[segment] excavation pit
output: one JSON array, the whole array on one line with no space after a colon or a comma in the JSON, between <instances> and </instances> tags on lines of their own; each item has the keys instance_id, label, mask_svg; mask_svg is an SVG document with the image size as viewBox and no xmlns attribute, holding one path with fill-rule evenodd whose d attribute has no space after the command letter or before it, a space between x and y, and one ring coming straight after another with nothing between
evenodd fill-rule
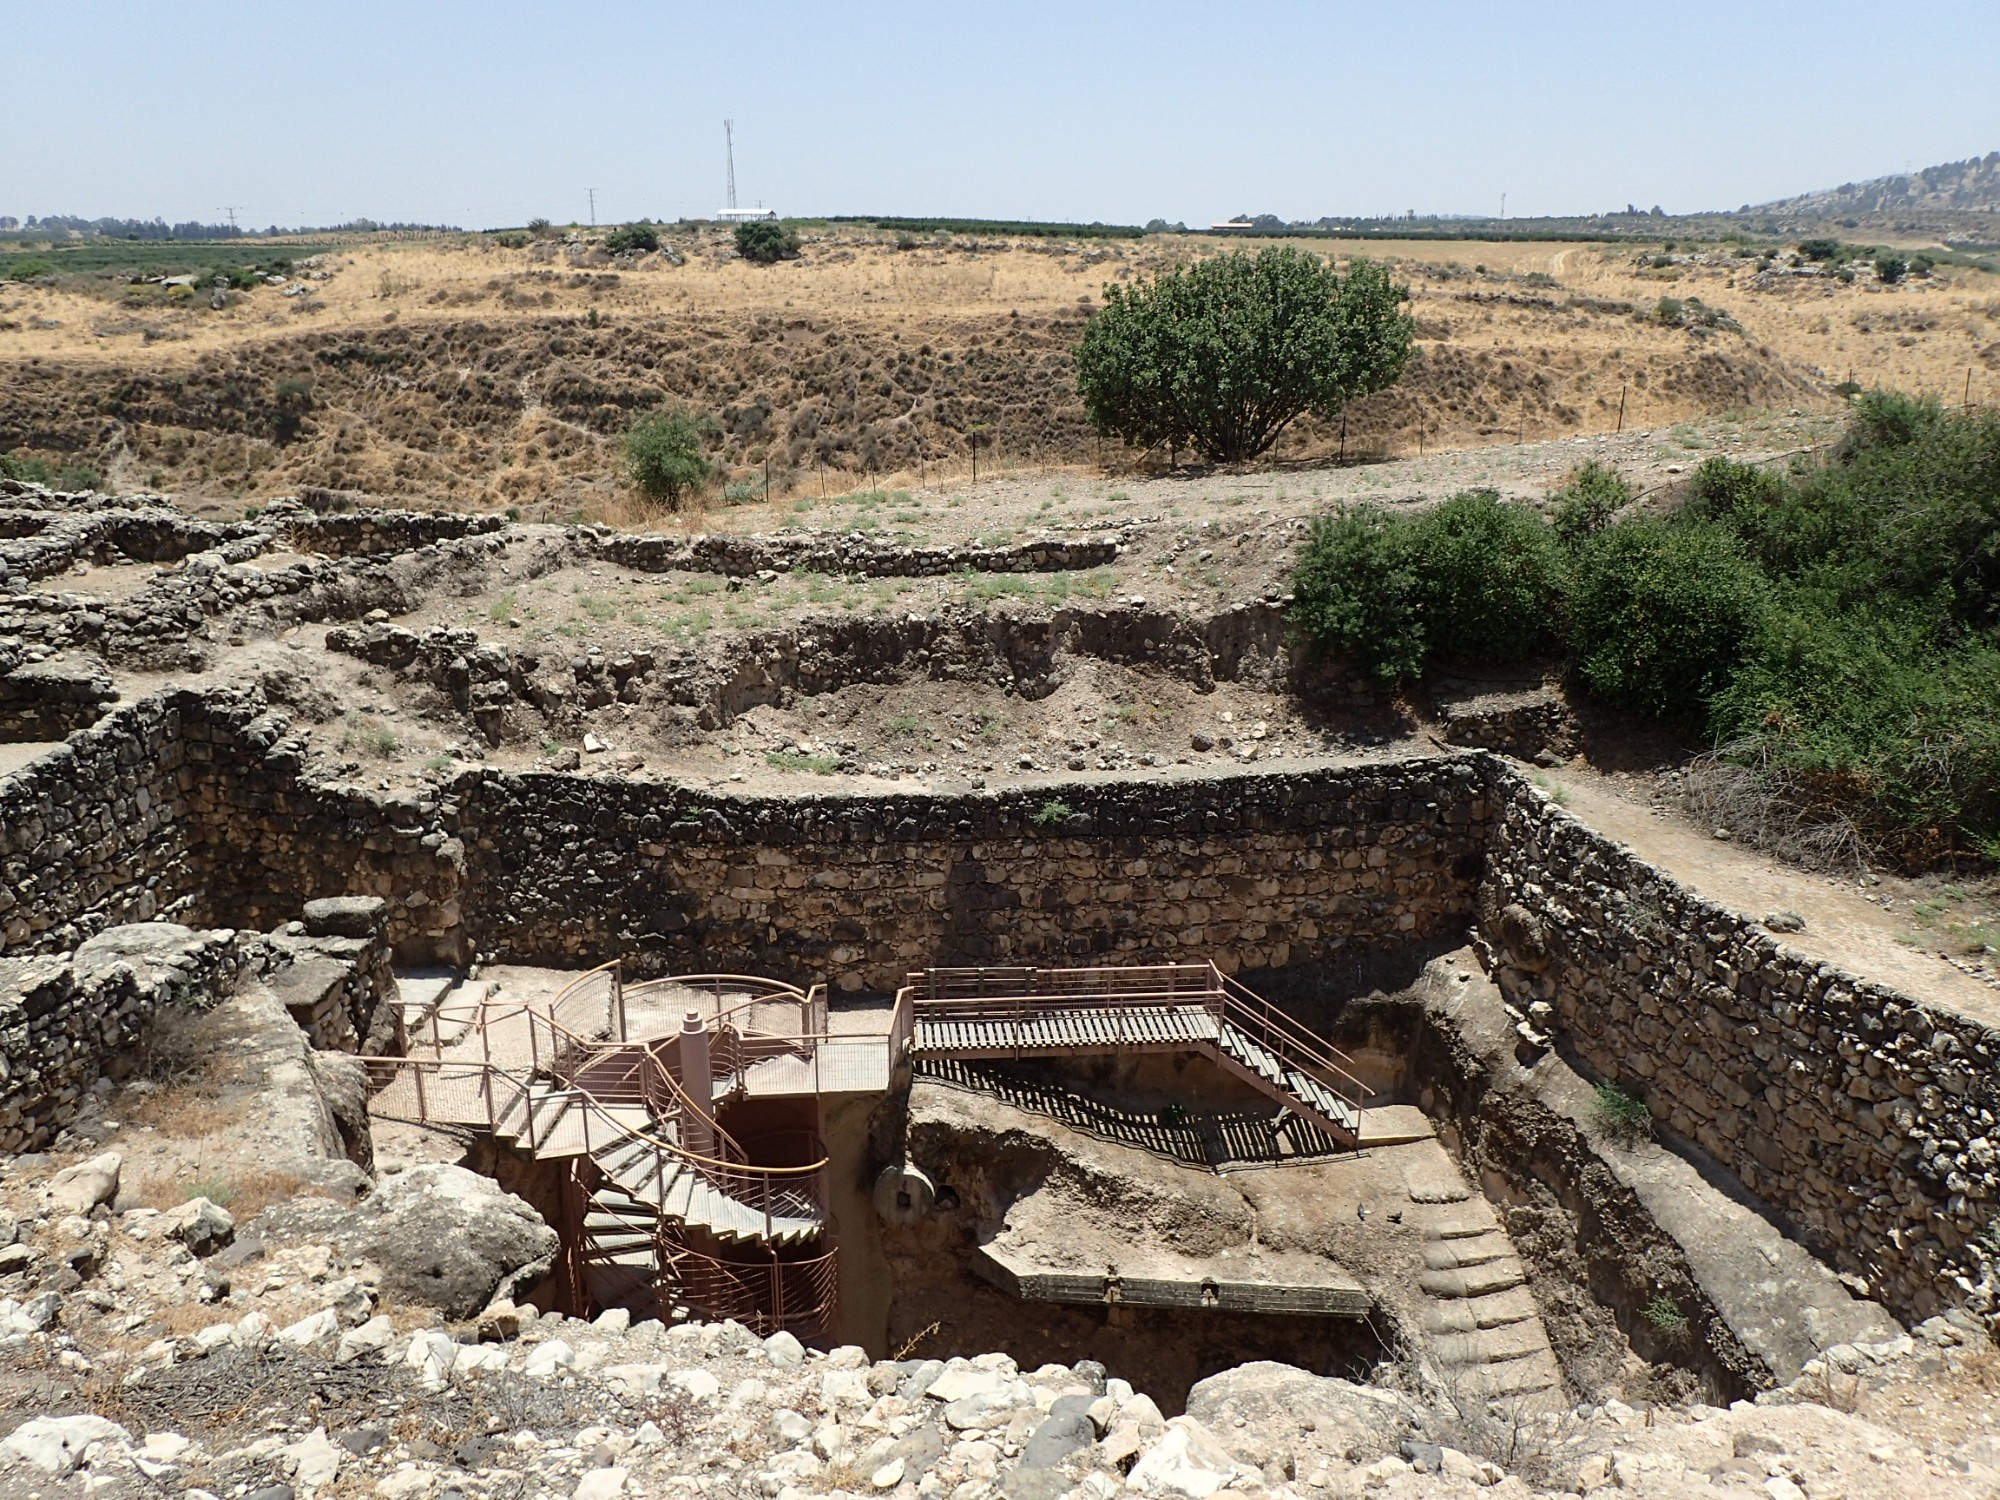
<instances>
[{"instance_id":1,"label":"excavation pit","mask_svg":"<svg viewBox=\"0 0 2000 1500\"><path fill-rule=\"evenodd\" d=\"M158 1002L62 967L94 933L156 919L245 934L322 1046L375 1053L377 1117L455 1109L487 1168L604 1251L601 1280L570 1276L566 1306L624 1306L665 1280L686 1308L886 1350L1045 1350L1185 1373L1262 1354L1357 1371L1411 1350L1528 1358L1504 1330L1539 1326L1570 1394L1629 1389L1648 1369L1731 1396L1782 1381L1830 1345L1955 1308L1990 1318L2000 1303L1986 1232L2000 1199L1989 1139L1996 1045L1990 992L1949 972L1897 990L1696 893L1562 807L1515 764L1479 750L1411 746L1418 726L1531 754L1578 732L1534 684L1467 683L1426 710L1291 655L1275 598L1193 613L1088 590L989 611L959 569L1019 579L1122 566L1119 537L1069 536L1062 547L928 549L850 538L643 538L399 512L318 518L284 505L240 526L192 522L153 502L65 508L33 497L6 543L8 629L29 644L0 664L1 962L25 1000L6 1035L0 1147L35 1151L57 1136ZM914 974L981 970L988 1000L1030 1001L1082 971L1199 973L1243 983L1311 1067L1276 1079L1171 996L1133 1030L937 1045L896 997ZM713 646L527 649L499 613L474 627L439 601L547 578L584 590L601 574L769 593L770 625ZM297 962L290 924L328 895L379 900L378 944L404 975L401 1036L354 954ZM690 1127L664 1154L692 1159L667 1242L645 1210L646 1135L669 1117ZM813 616L819 565L863 581L917 577L907 611ZM907 740L948 697L982 705L938 768ZM1630 1146L1600 1128L1594 1091L1611 1085L1651 1123ZM1202 1237L1129 1203L1209 1203L1229 1231ZM886 1169L922 1172L931 1190L874 1201ZM1294 1312L1251 1311L1255 1287L1291 1288ZM386 762L439 749L418 777ZM880 741L847 743L872 706Z\"/></svg>"}]
</instances>

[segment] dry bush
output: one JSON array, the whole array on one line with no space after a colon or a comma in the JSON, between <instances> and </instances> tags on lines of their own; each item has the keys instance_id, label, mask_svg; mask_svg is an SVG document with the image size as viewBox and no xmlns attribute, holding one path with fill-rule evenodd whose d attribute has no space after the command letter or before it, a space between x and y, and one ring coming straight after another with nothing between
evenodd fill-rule
<instances>
[{"instance_id":1,"label":"dry bush","mask_svg":"<svg viewBox=\"0 0 2000 1500\"><path fill-rule=\"evenodd\" d=\"M124 1110L125 1118L130 1124L146 1127L169 1139L193 1139L222 1133L237 1124L245 1113L247 1101L227 1103L197 1091L176 1089L161 1091L143 1096Z\"/></svg>"},{"instance_id":2,"label":"dry bush","mask_svg":"<svg viewBox=\"0 0 2000 1500\"><path fill-rule=\"evenodd\" d=\"M1729 829L1731 837L1812 871L1853 874L1867 871L1874 853L1857 824L1811 795L1804 786L1748 744L1731 744L1693 759L1683 774L1681 797L1685 813L1703 828Z\"/></svg>"},{"instance_id":3,"label":"dry bush","mask_svg":"<svg viewBox=\"0 0 2000 1500\"><path fill-rule=\"evenodd\" d=\"M135 1196L141 1205L166 1211L197 1197L207 1197L239 1221L250 1219L272 1206L311 1192L296 1174L274 1170L196 1176L150 1177L136 1189Z\"/></svg>"}]
</instances>

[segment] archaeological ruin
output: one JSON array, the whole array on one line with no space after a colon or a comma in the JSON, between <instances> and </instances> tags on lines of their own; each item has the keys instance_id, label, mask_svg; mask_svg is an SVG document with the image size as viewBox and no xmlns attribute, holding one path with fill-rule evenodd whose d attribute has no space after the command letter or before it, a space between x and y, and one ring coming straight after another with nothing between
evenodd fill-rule
<instances>
[{"instance_id":1,"label":"archaeological ruin","mask_svg":"<svg viewBox=\"0 0 2000 1500\"><path fill-rule=\"evenodd\" d=\"M1112 533L934 556L865 539L637 537L462 516L277 507L241 524L193 522L163 502L77 497L0 485L0 815L0 1151L42 1153L90 1136L111 1092L143 1077L151 1035L258 1011L297 1027L265 1109L284 1150L373 1172L383 1136L427 1141L529 1204L560 1242L508 1295L574 1317L740 1326L819 1348L1010 1354L1022 1367L1096 1359L1175 1408L1203 1378L1256 1359L1362 1380L1384 1361L1410 1357L1488 1397L1602 1399L1638 1368L1723 1404L1793 1380L1827 1354L1945 1315L1989 1327L2000 1317L1995 1030L1975 986L1923 995L1854 973L1695 891L1561 805L1531 762L1573 730L1544 694L1491 695L1397 739L1381 727L1403 710L1334 666L1292 659L1275 601L1190 618L1119 599L1010 613L886 615L780 626L716 649L537 647L505 628L396 624L433 591L482 599L540 567L743 580L808 571L868 578L1055 574L1105 565L1126 543ZM753 714L942 679L1040 701L1079 664L1298 699L1353 736L1346 753L1139 758L1101 746L965 776L770 783L619 769L611 726L652 715L690 744L719 745ZM339 672L449 728L468 749L423 775L365 773L314 683ZM1602 1114L1604 1088L1644 1106L1621 1133Z\"/></svg>"}]
</instances>

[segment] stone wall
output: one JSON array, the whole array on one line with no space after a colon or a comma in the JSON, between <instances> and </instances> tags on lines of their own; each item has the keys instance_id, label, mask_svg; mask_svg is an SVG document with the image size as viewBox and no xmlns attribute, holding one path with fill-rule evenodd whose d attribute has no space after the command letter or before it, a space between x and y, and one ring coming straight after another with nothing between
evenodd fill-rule
<instances>
[{"instance_id":1,"label":"stone wall","mask_svg":"<svg viewBox=\"0 0 2000 1500\"><path fill-rule=\"evenodd\" d=\"M333 556L370 555L407 552L425 546L503 531L509 523L500 515L372 509L350 513L316 515L274 506L266 515L282 521L288 543L300 551Z\"/></svg>"},{"instance_id":2,"label":"stone wall","mask_svg":"<svg viewBox=\"0 0 2000 1500\"><path fill-rule=\"evenodd\" d=\"M2000 1202L1995 1148L2000 1146L2000 1033L1985 1023L1863 980L1788 948L1747 919L1703 900L1522 783L1504 803L1488 853L1488 877L1479 894L1481 929L1503 991L1514 1006L1595 1074L1644 1098L1662 1129L1706 1155L1787 1220L1792 1231L1903 1317L1921 1319L1957 1302L1991 1314L1995 1305L1991 1252L1980 1240Z\"/></svg>"},{"instance_id":3,"label":"stone wall","mask_svg":"<svg viewBox=\"0 0 2000 1500\"><path fill-rule=\"evenodd\" d=\"M74 954L0 959L0 1153L17 1153L44 1148L75 1118L79 1101L108 1067L124 1077L137 1065L140 1045L164 1005L210 1003L234 987L241 964L236 935L231 931L196 932L168 922L115 927L85 942Z\"/></svg>"},{"instance_id":4,"label":"stone wall","mask_svg":"<svg viewBox=\"0 0 2000 1500\"><path fill-rule=\"evenodd\" d=\"M467 865L466 909L478 949L512 960L570 965L624 956L639 971L734 969L885 992L913 968L942 964L1107 963L1214 958L1228 969L1258 970L1322 962L1355 949L1432 938L1464 926L1489 812L1478 762L1435 760L1290 774L1158 780L991 794L709 800L657 785L472 771L455 787Z\"/></svg>"},{"instance_id":5,"label":"stone wall","mask_svg":"<svg viewBox=\"0 0 2000 1500\"><path fill-rule=\"evenodd\" d=\"M0 955L62 952L109 925L163 918L264 930L293 919L315 898L348 895L386 898L388 941L409 957L455 959L460 946L458 845L437 828L438 803L371 796L358 787L313 782L302 774L304 745L281 716L264 714L237 693L174 691L118 710L12 776L0 779Z\"/></svg>"},{"instance_id":6,"label":"stone wall","mask_svg":"<svg viewBox=\"0 0 2000 1500\"><path fill-rule=\"evenodd\" d=\"M202 902L207 882L200 837L189 817L188 787L196 780L189 767L180 695L147 699L71 736L64 745L0 782L0 954L67 951L107 925L183 916Z\"/></svg>"},{"instance_id":7,"label":"stone wall","mask_svg":"<svg viewBox=\"0 0 2000 1500\"><path fill-rule=\"evenodd\" d=\"M1042 572L1099 567L1115 561L1122 545L1115 535L1076 537L1049 535L1006 545L915 546L877 540L859 534L763 535L704 534L686 538L652 534L632 534L579 526L574 534L605 560L640 571L705 571L747 577L762 572L808 571L871 576L935 576L966 570L986 572Z\"/></svg>"}]
</instances>

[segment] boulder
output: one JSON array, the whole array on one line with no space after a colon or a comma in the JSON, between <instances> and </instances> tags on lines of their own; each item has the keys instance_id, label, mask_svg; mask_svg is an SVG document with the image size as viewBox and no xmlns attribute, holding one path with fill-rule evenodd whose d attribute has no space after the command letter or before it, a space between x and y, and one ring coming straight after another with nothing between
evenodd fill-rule
<instances>
[{"instance_id":1,"label":"boulder","mask_svg":"<svg viewBox=\"0 0 2000 1500\"><path fill-rule=\"evenodd\" d=\"M1261 1469L1274 1463L1289 1468L1300 1451L1314 1451L1361 1464L1395 1452L1411 1427L1412 1409L1404 1397L1275 1362L1259 1361L1227 1370L1197 1383L1189 1393L1185 1412L1215 1434L1236 1458Z\"/></svg>"},{"instance_id":2,"label":"boulder","mask_svg":"<svg viewBox=\"0 0 2000 1500\"><path fill-rule=\"evenodd\" d=\"M195 1198L163 1214L158 1222L161 1233L182 1243L197 1256L207 1256L229 1245L234 1239L234 1219L226 1210L204 1196Z\"/></svg>"},{"instance_id":3,"label":"boulder","mask_svg":"<svg viewBox=\"0 0 2000 1500\"><path fill-rule=\"evenodd\" d=\"M430 1163L389 1178L358 1211L358 1247L382 1268L382 1295L434 1307L450 1319L471 1319L499 1295L509 1294L548 1273L558 1248L558 1235L529 1204L488 1178L454 1165Z\"/></svg>"},{"instance_id":4,"label":"boulder","mask_svg":"<svg viewBox=\"0 0 2000 1500\"><path fill-rule=\"evenodd\" d=\"M0 1456L39 1469L51 1475L63 1475L76 1466L94 1442L128 1446L131 1441L130 1433L122 1427L92 1413L55 1418L32 1418L20 1424L0 1445Z\"/></svg>"},{"instance_id":5,"label":"boulder","mask_svg":"<svg viewBox=\"0 0 2000 1500\"><path fill-rule=\"evenodd\" d=\"M359 896L342 896L309 900L303 907L303 919L308 935L365 939L375 936L385 925L387 904L381 897Z\"/></svg>"},{"instance_id":6,"label":"boulder","mask_svg":"<svg viewBox=\"0 0 2000 1500\"><path fill-rule=\"evenodd\" d=\"M1130 1488L1147 1493L1183 1497L1187 1500L1204 1500L1246 1473L1211 1432L1197 1420L1186 1416L1173 1418L1164 1436L1138 1460L1127 1477Z\"/></svg>"},{"instance_id":7,"label":"boulder","mask_svg":"<svg viewBox=\"0 0 2000 1500\"><path fill-rule=\"evenodd\" d=\"M123 1158L118 1152L108 1152L56 1173L49 1184L49 1204L53 1215L87 1215L97 1206L111 1204L117 1195Z\"/></svg>"}]
</instances>

